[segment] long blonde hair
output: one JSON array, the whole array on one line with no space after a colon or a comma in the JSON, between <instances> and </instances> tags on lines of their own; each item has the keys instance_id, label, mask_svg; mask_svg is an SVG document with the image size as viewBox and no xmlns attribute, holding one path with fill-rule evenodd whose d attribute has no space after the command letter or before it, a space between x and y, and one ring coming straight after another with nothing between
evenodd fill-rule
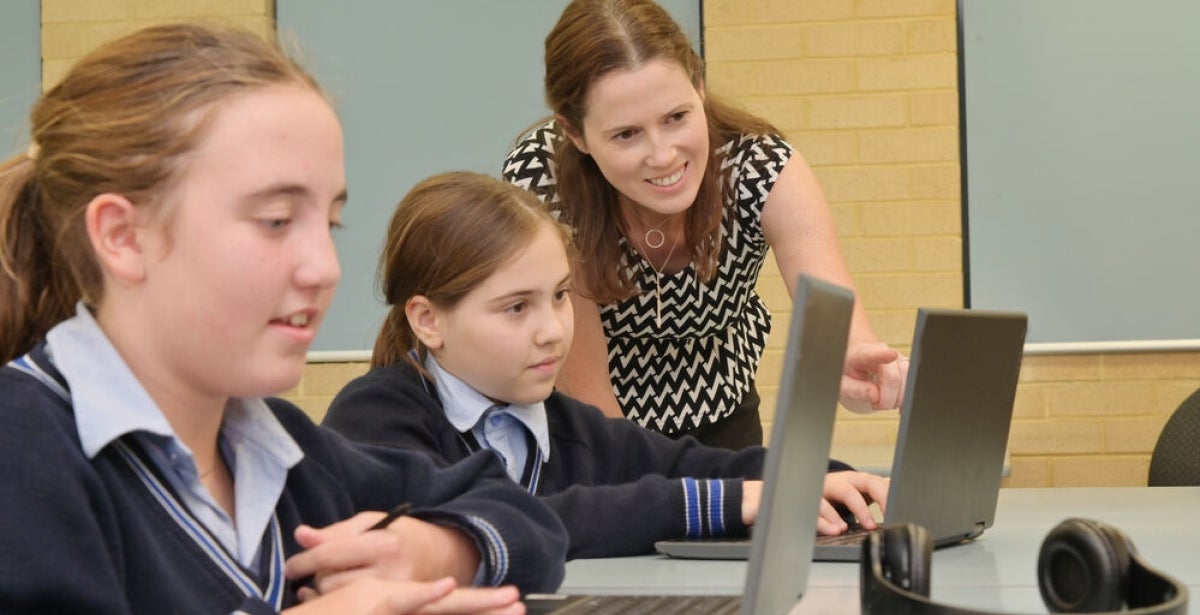
<instances>
[{"instance_id":1,"label":"long blonde hair","mask_svg":"<svg viewBox=\"0 0 1200 615\"><path fill-rule=\"evenodd\" d=\"M203 138L212 109L222 101L249 90L275 84L295 84L321 91L311 76L273 44L252 33L218 26L178 24L150 27L102 45L75 64L62 81L41 96L31 112L31 145L29 151L0 163L0 360L7 361L25 352L54 325L71 316L77 300L98 303L103 297L102 277L84 227L84 209L93 197L107 192L122 194L140 207L162 209L161 197L179 176L188 156Z\"/></svg>"}]
</instances>

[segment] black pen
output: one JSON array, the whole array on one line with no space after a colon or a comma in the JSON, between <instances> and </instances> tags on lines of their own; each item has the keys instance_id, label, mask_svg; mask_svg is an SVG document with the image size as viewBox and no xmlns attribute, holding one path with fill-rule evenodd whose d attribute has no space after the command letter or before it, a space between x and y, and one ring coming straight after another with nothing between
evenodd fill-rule
<instances>
[{"instance_id":1,"label":"black pen","mask_svg":"<svg viewBox=\"0 0 1200 615\"><path fill-rule=\"evenodd\" d=\"M411 504L406 502L398 505L390 511L378 522L366 530L369 531L380 530L386 528L397 519L407 514L411 508Z\"/></svg>"}]
</instances>

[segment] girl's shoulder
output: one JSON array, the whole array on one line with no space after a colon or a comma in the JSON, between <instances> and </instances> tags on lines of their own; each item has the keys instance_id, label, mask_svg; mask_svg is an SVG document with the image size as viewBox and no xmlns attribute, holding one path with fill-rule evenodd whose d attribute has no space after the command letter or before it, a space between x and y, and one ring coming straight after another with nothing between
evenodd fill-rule
<instances>
[{"instance_id":1,"label":"girl's shoulder","mask_svg":"<svg viewBox=\"0 0 1200 615\"><path fill-rule=\"evenodd\" d=\"M0 414L7 423L10 419L25 418L73 422L73 414L68 386L46 354L44 342L31 352L0 367Z\"/></svg>"}]
</instances>

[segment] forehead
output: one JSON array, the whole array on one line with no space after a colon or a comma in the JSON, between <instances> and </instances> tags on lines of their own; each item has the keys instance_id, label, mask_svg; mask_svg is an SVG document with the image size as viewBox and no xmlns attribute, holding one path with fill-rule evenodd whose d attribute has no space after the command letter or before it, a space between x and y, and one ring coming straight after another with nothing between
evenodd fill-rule
<instances>
[{"instance_id":1,"label":"forehead","mask_svg":"<svg viewBox=\"0 0 1200 615\"><path fill-rule=\"evenodd\" d=\"M566 250L564 238L560 230L549 221L539 220L535 233L516 250L512 256L499 265L489 278L481 287L487 287L483 294L501 294L522 291L542 290L542 286L549 287L559 285L570 273L570 265Z\"/></svg>"},{"instance_id":2,"label":"forehead","mask_svg":"<svg viewBox=\"0 0 1200 615\"><path fill-rule=\"evenodd\" d=\"M698 93L683 67L677 62L665 59L654 59L631 69L617 69L604 74L593 82L586 96L585 122L590 121L605 125L627 121L646 115L656 116L682 104L696 100Z\"/></svg>"},{"instance_id":3,"label":"forehead","mask_svg":"<svg viewBox=\"0 0 1200 615\"><path fill-rule=\"evenodd\" d=\"M341 191L345 186L341 127L332 109L322 96L308 87L296 85L275 85L250 90L217 104L209 112L204 132L183 173L183 184L211 189L252 190L269 183L295 184L320 195L330 190Z\"/></svg>"}]
</instances>

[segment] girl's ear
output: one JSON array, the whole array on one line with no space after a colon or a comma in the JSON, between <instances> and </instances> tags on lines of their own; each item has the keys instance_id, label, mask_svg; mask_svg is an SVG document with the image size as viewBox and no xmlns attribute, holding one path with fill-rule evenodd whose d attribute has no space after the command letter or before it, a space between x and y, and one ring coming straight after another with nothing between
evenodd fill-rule
<instances>
[{"instance_id":1,"label":"girl's ear","mask_svg":"<svg viewBox=\"0 0 1200 615\"><path fill-rule=\"evenodd\" d=\"M440 349L443 345L443 338L441 328L442 322L440 310L426 297L422 295L417 295L410 298L405 304L405 312L408 323L416 336L427 349L434 350Z\"/></svg>"},{"instance_id":2,"label":"girl's ear","mask_svg":"<svg viewBox=\"0 0 1200 615\"><path fill-rule=\"evenodd\" d=\"M124 196L112 193L96 195L88 204L85 211L85 222L87 233L99 265L106 276L111 276L122 283L134 284L143 280L146 274L144 261L145 251L140 233L142 213Z\"/></svg>"},{"instance_id":3,"label":"girl's ear","mask_svg":"<svg viewBox=\"0 0 1200 615\"><path fill-rule=\"evenodd\" d=\"M555 114L555 121L563 130L568 137L579 151L585 154L590 154L587 148L581 132L577 129L561 115Z\"/></svg>"}]
</instances>

